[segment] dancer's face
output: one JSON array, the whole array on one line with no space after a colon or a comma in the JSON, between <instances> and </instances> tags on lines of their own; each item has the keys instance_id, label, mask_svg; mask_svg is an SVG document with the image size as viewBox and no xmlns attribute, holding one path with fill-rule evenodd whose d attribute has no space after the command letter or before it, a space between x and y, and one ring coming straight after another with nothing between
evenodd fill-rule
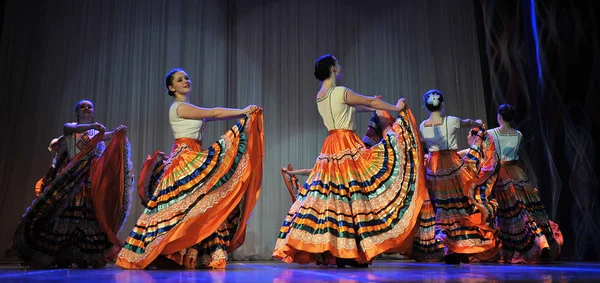
<instances>
[{"instance_id":1,"label":"dancer's face","mask_svg":"<svg viewBox=\"0 0 600 283\"><path fill-rule=\"evenodd\" d=\"M94 111L93 104L89 101L84 101L80 102L77 108L76 114L78 119L81 120L90 120L92 119L94 115Z\"/></svg>"},{"instance_id":2,"label":"dancer's face","mask_svg":"<svg viewBox=\"0 0 600 283\"><path fill-rule=\"evenodd\" d=\"M191 91L192 87L192 81L190 80L188 75L184 72L177 72L172 76L174 77L172 83L169 87L169 90L178 94L186 96Z\"/></svg>"}]
</instances>

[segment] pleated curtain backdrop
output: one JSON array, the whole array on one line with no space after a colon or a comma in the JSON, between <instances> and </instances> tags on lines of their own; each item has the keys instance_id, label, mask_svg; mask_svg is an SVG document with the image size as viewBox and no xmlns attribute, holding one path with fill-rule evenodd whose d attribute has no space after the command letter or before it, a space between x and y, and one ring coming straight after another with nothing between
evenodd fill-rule
<instances>
[{"instance_id":1,"label":"pleated curtain backdrop","mask_svg":"<svg viewBox=\"0 0 600 283\"><path fill-rule=\"evenodd\" d=\"M34 183L46 173L52 157L46 149L51 139L62 134L62 124L75 120L74 106L81 98L94 101L96 120L111 129L126 124L133 152L134 172L138 172L147 155L158 149L169 152L174 139L168 123L167 111L172 99L165 93L164 74L173 67L181 67L187 71L193 82L192 103L205 107L244 107L251 103L264 108L265 160L261 195L249 222L245 244L230 258L269 260L279 228L291 202L280 175L280 168L290 162L300 169L313 165L327 132L317 111L315 97L319 85L313 74L313 61L322 54L331 53L338 57L343 67L344 76L340 84L366 95L379 95L392 104L404 96L420 122L429 115L422 107L421 96L429 88L438 88L444 92L446 114L473 119L486 117L474 9L472 0L383 1L306 0L220 1L114 0L100 1L82 0L28 1L7 0L0 49L0 118L3 123L3 136L0 141L0 222L4 226L0 235L0 243L7 248L21 216L34 198ZM232 125L233 121L210 122L205 128L204 145L212 143ZM119 236L124 239L144 209L134 197L130 215ZM358 135L364 134L370 117L370 113L359 114Z\"/></svg>"}]
</instances>

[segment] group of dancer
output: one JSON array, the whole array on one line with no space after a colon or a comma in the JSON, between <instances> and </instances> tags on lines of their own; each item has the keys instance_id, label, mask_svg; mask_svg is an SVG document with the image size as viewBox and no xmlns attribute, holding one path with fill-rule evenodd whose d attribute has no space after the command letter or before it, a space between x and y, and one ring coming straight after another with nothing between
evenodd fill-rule
<instances>
[{"instance_id":1,"label":"group of dancer","mask_svg":"<svg viewBox=\"0 0 600 283\"><path fill-rule=\"evenodd\" d=\"M562 237L555 224L549 220L537 192L518 165L518 148L523 136L509 125L516 111L509 105L501 106L498 116L499 128L486 130L481 121L442 115L444 96L439 90L430 90L422 97L431 116L418 126L403 97L393 106L377 97L364 96L337 84L343 69L334 56L328 54L316 59L314 75L322 84L315 98L318 110L329 133L312 169L295 170L290 166L283 170L287 186L298 191L292 193L293 204L286 214L272 256L286 262L365 267L381 254L399 253L421 261L443 261L450 263L481 261L531 262L554 260L560 251ZM262 109L252 104L243 109L197 107L188 101L193 83L183 69L173 69L166 75L165 86L174 100L169 109L169 119L175 140L170 155L157 151L146 159L137 178L137 193L145 209L124 243L116 236L128 215L134 184L126 126L122 125L111 131L94 121L94 104L84 99L75 106L76 122L64 124L63 135L51 142L49 150L55 154L49 172L35 184L36 198L21 219L7 254L19 257L23 265L34 268L101 267L112 261L124 269L225 268L228 255L244 243L247 221L260 193L264 157ZM202 145L202 132L206 121L237 119L237 123L207 148ZM361 139L356 132L356 111L373 112L367 134ZM458 128L472 128L468 139L470 148L459 151L457 144ZM300 187L296 174L305 174L309 179ZM399 112L396 119L388 112Z\"/></svg>"},{"instance_id":2,"label":"group of dancer","mask_svg":"<svg viewBox=\"0 0 600 283\"><path fill-rule=\"evenodd\" d=\"M288 262L366 266L378 254L399 253L416 260L432 262L443 261L449 264L476 262L530 263L551 261L558 258L563 240L557 225L550 221L538 193L518 164L518 151L523 135L510 125L516 114L515 108L508 104L500 105L497 117L500 126L488 131L480 119L474 120L443 115L444 94L435 88L423 94L423 104L431 115L417 127L412 114L401 98L395 107L375 97L365 97L335 84L341 75L341 66L335 57L326 54L315 62L315 77L323 83L316 99L319 112L329 132L313 169L295 169L290 164L281 170L293 202L282 226L273 256ZM355 111L374 111L366 134L361 140L355 133ZM470 148L459 150L458 143L459 128L470 129L467 139ZM308 175L305 183L301 185L296 175ZM400 112L395 120L388 111Z\"/></svg>"}]
</instances>

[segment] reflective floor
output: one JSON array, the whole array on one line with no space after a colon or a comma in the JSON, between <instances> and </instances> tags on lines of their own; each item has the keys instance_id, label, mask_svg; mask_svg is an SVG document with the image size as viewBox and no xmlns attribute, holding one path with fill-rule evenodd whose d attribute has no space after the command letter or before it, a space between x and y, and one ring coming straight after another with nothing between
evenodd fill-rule
<instances>
[{"instance_id":1,"label":"reflective floor","mask_svg":"<svg viewBox=\"0 0 600 283\"><path fill-rule=\"evenodd\" d=\"M377 261L368 268L341 268L310 265L285 264L277 262L230 262L225 270L198 270L192 271L176 270L156 271L123 270L112 265L102 269L84 269L30 270L21 268L14 264L0 264L0 282L100 282L263 282L337 282L341 283L362 282L507 282L511 281L546 282L600 282L600 263L592 262L563 262L541 265L475 264L450 266L439 263L419 263L395 260L397 261Z\"/></svg>"}]
</instances>

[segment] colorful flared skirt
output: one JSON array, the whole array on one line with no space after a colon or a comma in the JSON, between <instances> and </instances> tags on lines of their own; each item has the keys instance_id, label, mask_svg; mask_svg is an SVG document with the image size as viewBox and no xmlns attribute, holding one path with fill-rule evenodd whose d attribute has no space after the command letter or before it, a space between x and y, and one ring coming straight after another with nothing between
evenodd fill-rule
<instances>
[{"instance_id":1,"label":"colorful flared skirt","mask_svg":"<svg viewBox=\"0 0 600 283\"><path fill-rule=\"evenodd\" d=\"M456 151L445 151L431 152L426 163L427 171L427 185L431 202L435 211L434 238L431 233L431 215L423 210L423 224L418 234L420 238L416 239L414 249L417 259L425 261L434 261L441 260L441 243L444 249L444 255L455 253L468 254L479 260L490 258L497 254L498 244L496 239L495 214L497 204L490 196L492 186L497 177L498 161L492 139L483 131L479 138L471 145L465 157L461 158ZM480 181L473 186L469 185L476 180ZM486 136L483 142L481 136Z\"/></svg>"},{"instance_id":2,"label":"colorful flared skirt","mask_svg":"<svg viewBox=\"0 0 600 283\"><path fill-rule=\"evenodd\" d=\"M146 208L129 235L123 248L118 255L117 265L127 269L143 269L154 263L167 259L180 266L191 257L191 250L198 254L193 256L195 267L225 268L228 253L232 252L244 242L246 223L258 198L262 179L263 153L263 128L262 109L243 118L208 148L203 149L200 141L192 139L177 139L168 160L163 161L158 152L153 157L149 157L142 169L138 186L138 192Z\"/></svg>"},{"instance_id":3,"label":"colorful flared skirt","mask_svg":"<svg viewBox=\"0 0 600 283\"><path fill-rule=\"evenodd\" d=\"M19 257L23 264L35 268L45 268L68 267L74 264L81 268L104 266L115 257L121 243L116 236L126 218L129 207L133 178L131 171L130 148L124 132L116 132L106 148L101 140L104 134L98 134L90 140L80 153L70 161L66 147L66 142L61 138L57 147L55 162L46 176L36 184L37 197L24 215L15 233L9 252Z\"/></svg>"},{"instance_id":4,"label":"colorful flared skirt","mask_svg":"<svg viewBox=\"0 0 600 283\"><path fill-rule=\"evenodd\" d=\"M537 189L530 183L526 174L518 165L516 161L502 163L498 179L493 189L493 195L498 202L497 223L500 230L499 237L502 243L501 258L504 262L513 263L532 263L556 260L559 256L563 240L562 235L555 223L550 221L541 200Z\"/></svg>"},{"instance_id":5,"label":"colorful flared skirt","mask_svg":"<svg viewBox=\"0 0 600 283\"><path fill-rule=\"evenodd\" d=\"M336 258L351 259L359 263L366 263L381 253L403 252L411 250L418 214L426 194L422 157L416 125L410 109L401 112L389 131L385 132L381 141L368 149L358 136L351 130L333 130L325 140L314 167L285 218L274 249L273 256L285 262L335 264Z\"/></svg>"}]
</instances>

